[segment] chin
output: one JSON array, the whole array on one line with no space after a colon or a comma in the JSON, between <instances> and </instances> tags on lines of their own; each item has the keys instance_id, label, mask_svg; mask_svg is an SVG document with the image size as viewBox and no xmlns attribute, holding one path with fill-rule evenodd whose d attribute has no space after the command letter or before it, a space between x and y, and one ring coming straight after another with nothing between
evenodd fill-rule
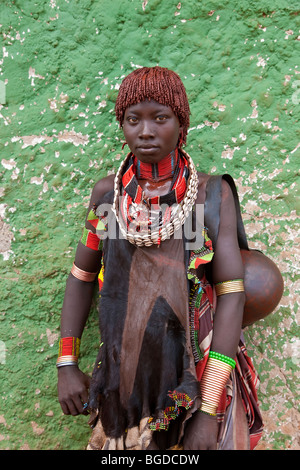
<instances>
[{"instance_id":1,"label":"chin","mask_svg":"<svg viewBox=\"0 0 300 470\"><path fill-rule=\"evenodd\" d=\"M163 158L157 158L154 156L147 156L147 157L143 155L136 155L137 159L143 163L147 163L152 164L157 163Z\"/></svg>"},{"instance_id":2,"label":"chin","mask_svg":"<svg viewBox=\"0 0 300 470\"><path fill-rule=\"evenodd\" d=\"M135 155L138 159L140 161L143 163L157 163L159 162L168 155L169 155L170 152L164 153L161 152L159 148L155 151L143 151L141 152L140 150L135 153Z\"/></svg>"}]
</instances>

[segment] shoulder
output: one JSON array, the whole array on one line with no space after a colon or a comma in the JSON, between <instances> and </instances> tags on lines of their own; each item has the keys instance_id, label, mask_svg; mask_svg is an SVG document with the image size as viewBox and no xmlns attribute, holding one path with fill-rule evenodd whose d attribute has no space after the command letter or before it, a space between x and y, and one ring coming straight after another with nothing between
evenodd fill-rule
<instances>
[{"instance_id":1,"label":"shoulder","mask_svg":"<svg viewBox=\"0 0 300 470\"><path fill-rule=\"evenodd\" d=\"M87 214L89 214L91 210L94 206L99 204L99 202L105 195L106 194L113 190L114 186L114 180L115 176L116 175L112 174L97 181L92 190L90 201L88 207Z\"/></svg>"},{"instance_id":2,"label":"shoulder","mask_svg":"<svg viewBox=\"0 0 300 470\"><path fill-rule=\"evenodd\" d=\"M114 186L114 183L115 175L113 174L99 180L94 186L91 197L91 205L96 204L104 195L113 190Z\"/></svg>"}]
</instances>

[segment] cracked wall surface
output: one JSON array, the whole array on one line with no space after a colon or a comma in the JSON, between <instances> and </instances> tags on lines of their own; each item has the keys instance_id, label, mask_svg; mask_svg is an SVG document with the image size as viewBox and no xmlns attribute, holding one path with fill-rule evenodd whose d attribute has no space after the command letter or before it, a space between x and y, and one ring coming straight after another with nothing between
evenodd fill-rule
<instances>
[{"instance_id":1,"label":"cracked wall surface","mask_svg":"<svg viewBox=\"0 0 300 470\"><path fill-rule=\"evenodd\" d=\"M186 150L191 154L199 170L213 174L230 173L238 186L245 225L251 247L260 249L278 264L284 278L285 290L279 305L272 315L245 330L246 345L260 376L259 398L265 423L264 435L257 449L299 449L299 201L300 27L299 3L295 1L196 1L122 0L116 1L17 0L2 2L0 12L1 43L0 56L0 272L1 284L0 329L0 449L84 449L90 433L86 417L64 417L57 401L55 364L58 347L60 313L66 280L80 235L91 190L97 180L116 170L126 150L122 150L122 136L113 114L114 104L122 78L136 67L159 64L175 70L182 78L190 98L191 120ZM82 369L91 374L99 342L96 301L83 336L80 361Z\"/></svg>"}]
</instances>

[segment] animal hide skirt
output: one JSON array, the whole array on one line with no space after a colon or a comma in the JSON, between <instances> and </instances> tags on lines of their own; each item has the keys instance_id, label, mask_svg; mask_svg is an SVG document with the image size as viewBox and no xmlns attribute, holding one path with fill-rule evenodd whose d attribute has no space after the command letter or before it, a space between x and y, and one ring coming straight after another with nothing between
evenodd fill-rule
<instances>
[{"instance_id":1,"label":"animal hide skirt","mask_svg":"<svg viewBox=\"0 0 300 470\"><path fill-rule=\"evenodd\" d=\"M186 421L201 405L199 385L206 364L212 336L214 305L215 299L213 289L204 277L196 282L192 275L187 276L187 263L182 240L172 238L163 242L160 247L137 247L124 240L104 240L103 249L104 277L100 294L99 317L101 344L93 373L89 399L90 421L93 431L87 448L98 450L144 450L154 443L158 450L180 448ZM256 389L258 379L241 337L237 358L237 366L225 388L218 412L220 449L253 448L260 437L262 425L257 403ZM194 268L197 253L191 255Z\"/></svg>"}]
</instances>

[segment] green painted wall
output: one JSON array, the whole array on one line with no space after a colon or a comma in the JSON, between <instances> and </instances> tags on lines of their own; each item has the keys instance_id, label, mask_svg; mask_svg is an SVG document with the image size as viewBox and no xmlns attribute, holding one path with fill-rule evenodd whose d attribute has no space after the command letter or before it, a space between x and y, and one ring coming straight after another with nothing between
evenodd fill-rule
<instances>
[{"instance_id":1,"label":"green painted wall","mask_svg":"<svg viewBox=\"0 0 300 470\"><path fill-rule=\"evenodd\" d=\"M83 0L1 1L0 103L0 270L1 286L0 327L0 449L84 449L90 432L86 417L67 417L62 414L56 395L56 358L58 345L60 312L66 279L80 235L91 188L96 181L116 169L125 151L121 150L121 135L114 119L113 106L122 77L138 66L159 64L173 69L182 77L190 98L192 116L187 148L200 170L213 173L229 172L235 179L239 189L244 218L251 246L259 248L278 263L285 281L285 292L277 311L245 332L249 352L260 374L261 382L259 396L265 422L265 433L259 449L299 449L299 396L295 393L299 382L299 326L298 322L299 262L299 202L297 190L299 185L300 41L300 17L297 11L297 1L233 0L212 1L178 0ZM91 372L98 345L97 314L94 308L83 338L81 364L84 371Z\"/></svg>"}]
</instances>

